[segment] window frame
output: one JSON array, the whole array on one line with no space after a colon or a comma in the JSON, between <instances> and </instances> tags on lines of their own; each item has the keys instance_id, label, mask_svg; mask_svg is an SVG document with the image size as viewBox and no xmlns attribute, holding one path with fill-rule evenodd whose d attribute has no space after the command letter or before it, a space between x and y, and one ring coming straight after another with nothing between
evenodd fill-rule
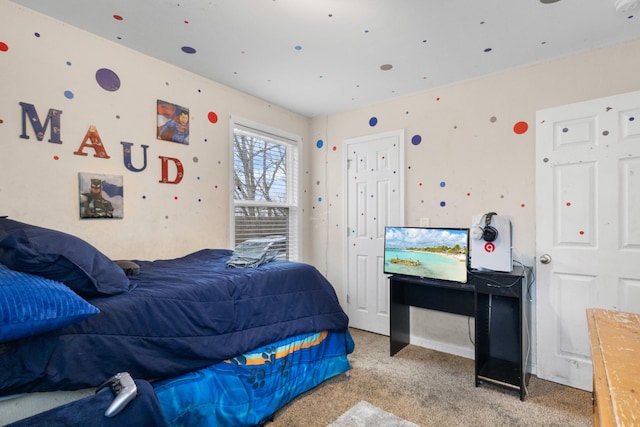
<instances>
[{"instance_id":1,"label":"window frame","mask_svg":"<svg viewBox=\"0 0 640 427\"><path fill-rule=\"evenodd\" d=\"M230 143L229 164L229 242L230 248L235 248L236 235L235 210L237 206L254 206L285 207L289 209L289 229L287 237L288 241L288 253L290 261L299 261L301 257L302 239L302 205L301 201L302 173L302 137L291 133L240 117L231 116L230 120L229 139ZM291 160L287 166L295 169L291 172L287 171L287 203L241 200L236 200L233 188L235 181L234 173L235 169L235 128L240 128L263 135L270 139L282 142L288 146L287 150L295 150L292 156L288 153L287 157Z\"/></svg>"}]
</instances>

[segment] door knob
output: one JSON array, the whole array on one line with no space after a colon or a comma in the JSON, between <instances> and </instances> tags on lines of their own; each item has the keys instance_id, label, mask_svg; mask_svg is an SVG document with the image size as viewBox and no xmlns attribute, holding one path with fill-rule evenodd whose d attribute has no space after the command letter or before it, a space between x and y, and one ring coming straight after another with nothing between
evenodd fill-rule
<instances>
[{"instance_id":1,"label":"door knob","mask_svg":"<svg viewBox=\"0 0 640 427\"><path fill-rule=\"evenodd\" d=\"M551 261L551 256L547 254L544 254L540 256L540 262L543 264L549 264Z\"/></svg>"}]
</instances>

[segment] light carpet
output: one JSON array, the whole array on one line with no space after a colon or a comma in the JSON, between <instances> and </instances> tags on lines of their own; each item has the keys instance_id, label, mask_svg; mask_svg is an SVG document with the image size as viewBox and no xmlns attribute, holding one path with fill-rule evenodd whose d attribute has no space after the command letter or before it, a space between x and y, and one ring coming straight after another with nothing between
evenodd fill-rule
<instances>
[{"instance_id":1,"label":"light carpet","mask_svg":"<svg viewBox=\"0 0 640 427\"><path fill-rule=\"evenodd\" d=\"M405 427L420 427L391 413L385 411L365 401L360 401L337 419L327 427Z\"/></svg>"}]
</instances>

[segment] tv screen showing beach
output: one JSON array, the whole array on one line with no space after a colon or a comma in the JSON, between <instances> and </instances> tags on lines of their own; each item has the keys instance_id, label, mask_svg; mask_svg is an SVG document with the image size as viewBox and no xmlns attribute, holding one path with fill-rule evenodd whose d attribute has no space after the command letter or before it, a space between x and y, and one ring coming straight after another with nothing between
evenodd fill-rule
<instances>
[{"instance_id":1,"label":"tv screen showing beach","mask_svg":"<svg viewBox=\"0 0 640 427\"><path fill-rule=\"evenodd\" d=\"M384 257L384 273L414 276L466 283L467 279L467 261L469 238L469 229L447 228L399 227L386 227L385 234Z\"/></svg>"}]
</instances>

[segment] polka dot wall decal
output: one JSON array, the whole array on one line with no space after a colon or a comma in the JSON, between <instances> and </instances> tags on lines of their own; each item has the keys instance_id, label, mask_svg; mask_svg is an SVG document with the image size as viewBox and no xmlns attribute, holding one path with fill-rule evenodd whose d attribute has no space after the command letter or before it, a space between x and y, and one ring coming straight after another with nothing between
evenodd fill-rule
<instances>
[{"instance_id":1,"label":"polka dot wall decal","mask_svg":"<svg viewBox=\"0 0 640 427\"><path fill-rule=\"evenodd\" d=\"M41 36L40 33L36 32L34 34L35 37L39 38Z\"/></svg>"},{"instance_id":2,"label":"polka dot wall decal","mask_svg":"<svg viewBox=\"0 0 640 427\"><path fill-rule=\"evenodd\" d=\"M440 187L444 188L446 185L447 184L443 181L439 183Z\"/></svg>"},{"instance_id":3,"label":"polka dot wall decal","mask_svg":"<svg viewBox=\"0 0 640 427\"><path fill-rule=\"evenodd\" d=\"M486 53L491 52L492 50L492 48L485 48L483 51Z\"/></svg>"},{"instance_id":4,"label":"polka dot wall decal","mask_svg":"<svg viewBox=\"0 0 640 427\"><path fill-rule=\"evenodd\" d=\"M210 123L214 124L218 122L218 117L216 113L214 112L209 112L207 117Z\"/></svg>"},{"instance_id":5,"label":"polka dot wall decal","mask_svg":"<svg viewBox=\"0 0 640 427\"><path fill-rule=\"evenodd\" d=\"M9 49L8 45L6 43L2 42L0 42L0 51L5 52L7 52Z\"/></svg>"},{"instance_id":6,"label":"polka dot wall decal","mask_svg":"<svg viewBox=\"0 0 640 427\"><path fill-rule=\"evenodd\" d=\"M338 150L337 149L337 146L333 146L332 149L334 151Z\"/></svg>"},{"instance_id":7,"label":"polka dot wall decal","mask_svg":"<svg viewBox=\"0 0 640 427\"><path fill-rule=\"evenodd\" d=\"M318 197L318 202L322 202L323 198L322 200L322 197Z\"/></svg>"},{"instance_id":8,"label":"polka dot wall decal","mask_svg":"<svg viewBox=\"0 0 640 427\"><path fill-rule=\"evenodd\" d=\"M516 134L524 134L528 129L528 125L526 122L522 121L519 122L518 122L514 125L513 129Z\"/></svg>"},{"instance_id":9,"label":"polka dot wall decal","mask_svg":"<svg viewBox=\"0 0 640 427\"><path fill-rule=\"evenodd\" d=\"M492 116L489 121L492 123L495 123L497 120L498 119L494 116Z\"/></svg>"},{"instance_id":10,"label":"polka dot wall decal","mask_svg":"<svg viewBox=\"0 0 640 427\"><path fill-rule=\"evenodd\" d=\"M194 54L196 53L196 49L192 47L188 46L184 46L180 49L185 53L190 54Z\"/></svg>"},{"instance_id":11,"label":"polka dot wall decal","mask_svg":"<svg viewBox=\"0 0 640 427\"><path fill-rule=\"evenodd\" d=\"M117 91L120 87L121 83L119 78L117 74L111 70L106 68L103 68L96 71L95 77L97 82L104 90L111 91Z\"/></svg>"},{"instance_id":12,"label":"polka dot wall decal","mask_svg":"<svg viewBox=\"0 0 640 427\"><path fill-rule=\"evenodd\" d=\"M376 126L378 122L378 121L377 117L371 117L369 120L369 125L372 127Z\"/></svg>"},{"instance_id":13,"label":"polka dot wall decal","mask_svg":"<svg viewBox=\"0 0 640 427\"><path fill-rule=\"evenodd\" d=\"M196 156L194 156L192 160L193 160L194 163L198 163L199 162L199 158ZM199 177L198 178L199 180Z\"/></svg>"},{"instance_id":14,"label":"polka dot wall decal","mask_svg":"<svg viewBox=\"0 0 640 427\"><path fill-rule=\"evenodd\" d=\"M441 207L445 207L446 206L446 202L445 201L441 201L440 204Z\"/></svg>"},{"instance_id":15,"label":"polka dot wall decal","mask_svg":"<svg viewBox=\"0 0 640 427\"><path fill-rule=\"evenodd\" d=\"M302 46L298 45L297 45L293 48L298 51L302 50Z\"/></svg>"},{"instance_id":16,"label":"polka dot wall decal","mask_svg":"<svg viewBox=\"0 0 640 427\"><path fill-rule=\"evenodd\" d=\"M113 18L118 21L123 21L124 18L120 15L115 14L114 13Z\"/></svg>"},{"instance_id":17,"label":"polka dot wall decal","mask_svg":"<svg viewBox=\"0 0 640 427\"><path fill-rule=\"evenodd\" d=\"M59 161L59 156L58 155L54 155L53 158L53 159L57 161L58 159Z\"/></svg>"},{"instance_id":18,"label":"polka dot wall decal","mask_svg":"<svg viewBox=\"0 0 640 427\"><path fill-rule=\"evenodd\" d=\"M324 143L322 139L319 139L318 141L317 139L316 146L318 149L322 148Z\"/></svg>"},{"instance_id":19,"label":"polka dot wall decal","mask_svg":"<svg viewBox=\"0 0 640 427\"><path fill-rule=\"evenodd\" d=\"M64 96L68 99L73 99L74 97L73 91L67 90L65 91L64 92Z\"/></svg>"},{"instance_id":20,"label":"polka dot wall decal","mask_svg":"<svg viewBox=\"0 0 640 427\"><path fill-rule=\"evenodd\" d=\"M72 62L70 61L66 61L66 65L69 66L73 65L72 64Z\"/></svg>"},{"instance_id":21,"label":"polka dot wall decal","mask_svg":"<svg viewBox=\"0 0 640 427\"><path fill-rule=\"evenodd\" d=\"M414 145L419 145L421 143L422 139L420 135L414 135L411 140L411 143Z\"/></svg>"}]
</instances>

